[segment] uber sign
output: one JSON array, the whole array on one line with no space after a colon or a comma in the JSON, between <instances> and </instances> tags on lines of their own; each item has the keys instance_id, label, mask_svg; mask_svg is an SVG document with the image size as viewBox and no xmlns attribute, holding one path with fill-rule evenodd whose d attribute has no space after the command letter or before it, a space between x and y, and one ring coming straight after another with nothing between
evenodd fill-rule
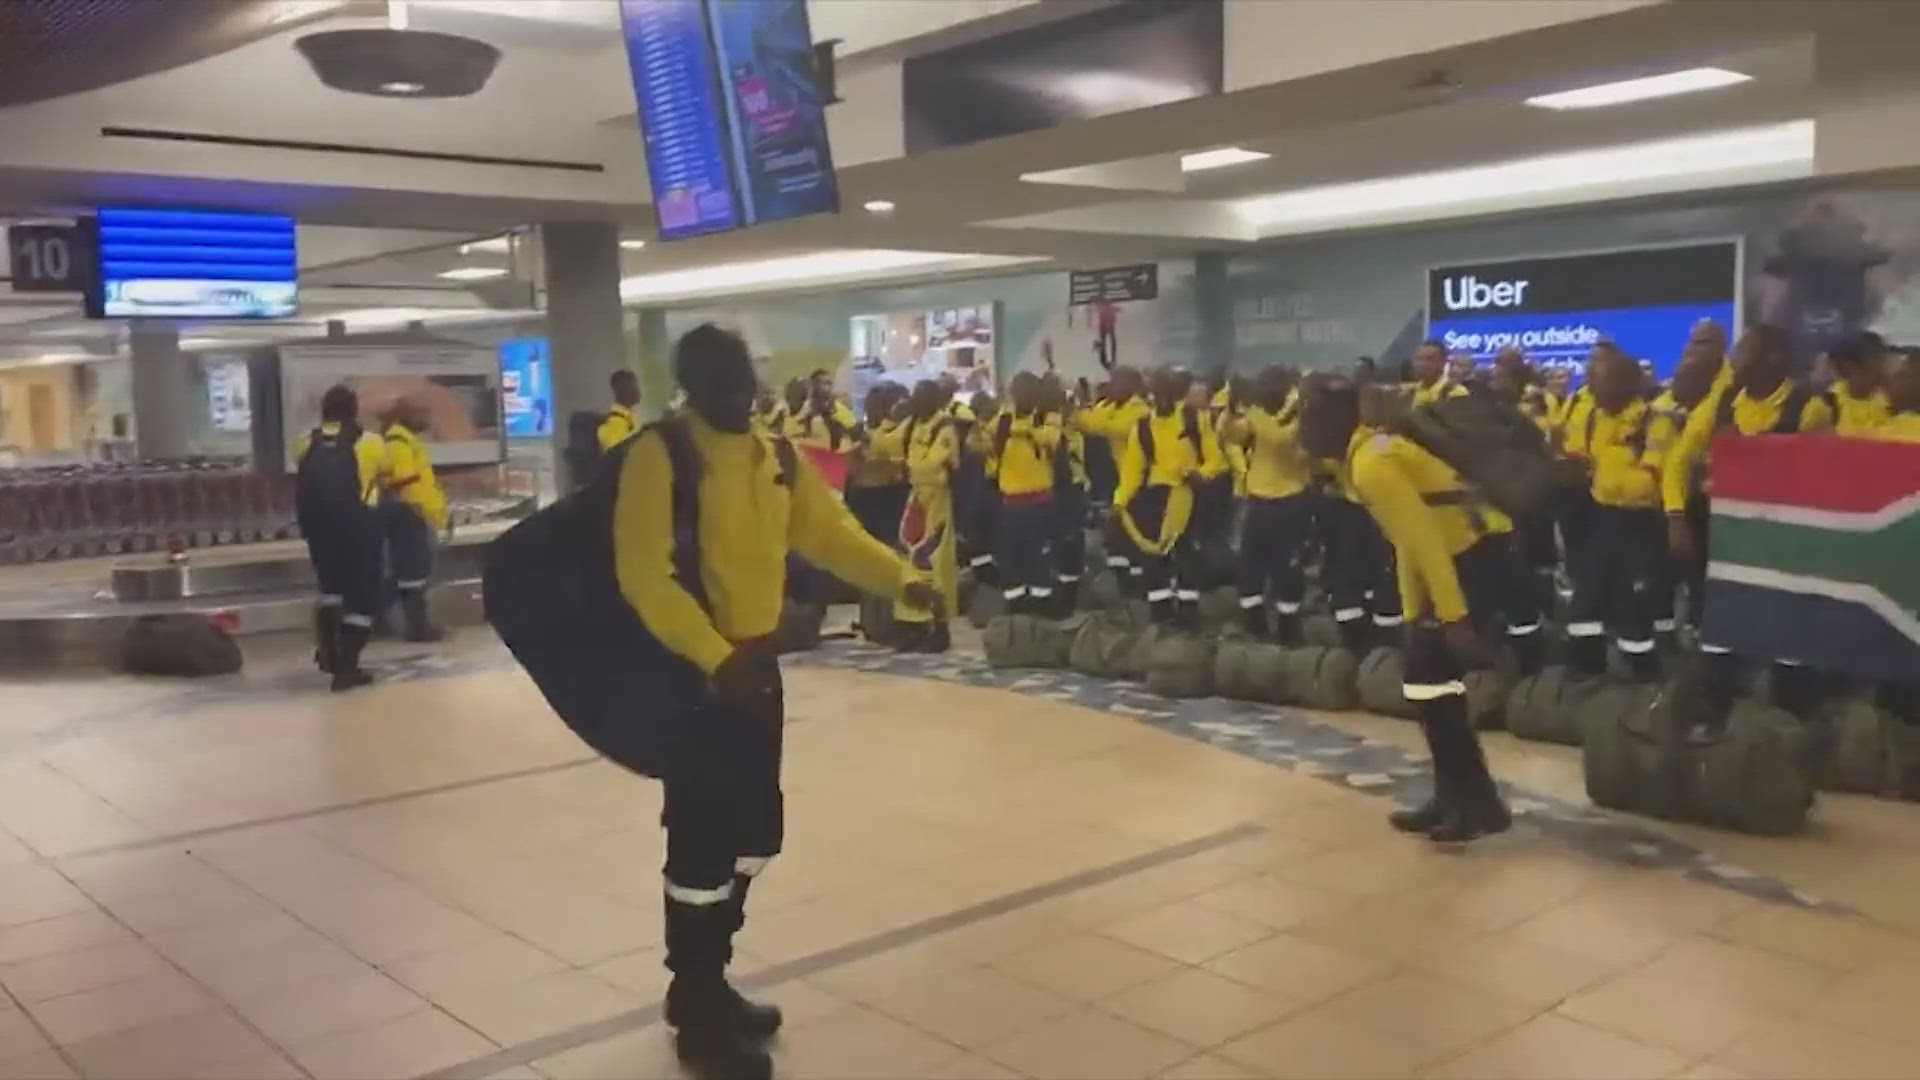
<instances>
[{"instance_id":1,"label":"uber sign","mask_svg":"<svg viewBox=\"0 0 1920 1080\"><path fill-rule=\"evenodd\" d=\"M1432 268L1428 274L1428 336L1483 363L1510 346L1520 348L1541 365L1576 367L1598 341L1611 341L1635 357L1651 361L1661 378L1669 376L1692 325L1704 317L1735 330L1738 295L1739 242L1727 241Z\"/></svg>"}]
</instances>

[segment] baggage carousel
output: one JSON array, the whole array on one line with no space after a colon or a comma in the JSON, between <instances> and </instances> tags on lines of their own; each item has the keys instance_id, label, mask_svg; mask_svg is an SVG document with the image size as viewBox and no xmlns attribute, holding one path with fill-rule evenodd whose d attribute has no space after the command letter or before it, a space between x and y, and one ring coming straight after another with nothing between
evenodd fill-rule
<instances>
[{"instance_id":1,"label":"baggage carousel","mask_svg":"<svg viewBox=\"0 0 1920 1080\"><path fill-rule=\"evenodd\" d=\"M201 614L236 637L289 632L310 633L316 590L302 542L287 541L188 552L183 559L153 554L77 563L11 567L0 583L0 669L41 671L117 669L122 641L135 620L156 614ZM485 545L513 522L489 521L465 526L438 548L429 604L437 622L450 628L482 623L479 582Z\"/></svg>"}]
</instances>

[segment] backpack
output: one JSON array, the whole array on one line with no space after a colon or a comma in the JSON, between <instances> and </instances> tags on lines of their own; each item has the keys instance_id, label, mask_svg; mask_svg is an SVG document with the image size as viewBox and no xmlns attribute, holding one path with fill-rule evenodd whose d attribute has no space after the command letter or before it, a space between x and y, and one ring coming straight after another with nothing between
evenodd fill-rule
<instances>
[{"instance_id":1,"label":"backpack","mask_svg":"<svg viewBox=\"0 0 1920 1080\"><path fill-rule=\"evenodd\" d=\"M1527 517L1547 507L1554 491L1571 480L1569 466L1555 459L1540 428L1517 407L1489 394L1467 394L1416 407L1393 399L1383 402L1382 428L1410 439L1454 469L1471 492L1513 517Z\"/></svg>"},{"instance_id":2,"label":"backpack","mask_svg":"<svg viewBox=\"0 0 1920 1080\"><path fill-rule=\"evenodd\" d=\"M623 461L638 439L636 435L609 449L589 472L585 485L518 523L486 546L482 576L482 595L487 620L565 724L595 751L632 772L655 777L671 774L680 760L687 713L705 698L706 678L696 667L660 643L621 594L613 561L612 518ZM675 579L704 607L706 600L698 562L698 483L700 464L684 421L670 417L645 429L658 433L671 465ZM790 485L797 471L796 452L785 439L775 439L781 485Z\"/></svg>"},{"instance_id":3,"label":"backpack","mask_svg":"<svg viewBox=\"0 0 1920 1080\"><path fill-rule=\"evenodd\" d=\"M296 520L305 536L321 535L368 511L356 447L362 432L356 425L346 424L337 433L328 434L318 427L311 432L308 445L296 468L295 499Z\"/></svg>"},{"instance_id":4,"label":"backpack","mask_svg":"<svg viewBox=\"0 0 1920 1080\"><path fill-rule=\"evenodd\" d=\"M1802 383L1794 382L1774 424L1766 433L1777 434L1794 434L1800 431L1806 406L1817 397L1826 402L1830 410L1837 416L1837 404L1828 392L1812 390ZM1734 408L1741 391L1729 385L1720 395L1714 422L1714 431L1737 430L1733 426Z\"/></svg>"},{"instance_id":5,"label":"backpack","mask_svg":"<svg viewBox=\"0 0 1920 1080\"><path fill-rule=\"evenodd\" d=\"M576 485L584 484L594 473L597 466L605 454L599 446L598 437L599 427L614 414L609 411L576 410L568 415L567 439L563 452L563 458L568 474Z\"/></svg>"}]
</instances>

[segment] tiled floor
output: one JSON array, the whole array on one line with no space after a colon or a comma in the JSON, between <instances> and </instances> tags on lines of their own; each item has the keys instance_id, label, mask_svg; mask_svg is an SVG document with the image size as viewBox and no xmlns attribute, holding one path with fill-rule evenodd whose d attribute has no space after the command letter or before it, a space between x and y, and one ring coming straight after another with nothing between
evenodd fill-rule
<instances>
[{"instance_id":1,"label":"tiled floor","mask_svg":"<svg viewBox=\"0 0 1920 1080\"><path fill-rule=\"evenodd\" d=\"M1920 808L1833 799L1813 837L1767 841L1688 833L1693 843L1873 916L1853 917L1767 903L1675 874L1602 861L1529 828L1464 852L1438 851L1387 832L1382 799L1120 717L1028 694L805 666L791 673L790 850L757 888L740 971L789 1012L778 1061L795 1080L875 1078L1632 1077L1920 1078L1920 891L1900 889L1920 875ZM657 789L590 759L515 672L457 660L483 651L471 635L403 680L344 698L322 694L294 659L268 656L239 682L196 687L114 680L0 687L0 1077L666 1078L677 1074L659 1021ZM1567 755L1497 743L1501 770L1544 791L1577 792ZM1348 729L1405 742L1406 725L1342 719Z\"/></svg>"}]
</instances>

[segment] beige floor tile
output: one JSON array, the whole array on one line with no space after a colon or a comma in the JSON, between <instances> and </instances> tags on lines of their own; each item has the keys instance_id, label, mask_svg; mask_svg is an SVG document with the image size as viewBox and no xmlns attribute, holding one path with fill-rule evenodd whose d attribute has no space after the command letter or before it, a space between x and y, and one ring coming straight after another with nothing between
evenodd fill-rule
<instances>
[{"instance_id":1,"label":"beige floor tile","mask_svg":"<svg viewBox=\"0 0 1920 1080\"><path fill-rule=\"evenodd\" d=\"M918 978L895 981L886 993L871 997L855 994L855 1000L958 1046L977 1048L1017 1032L1027 1030L1075 1009L1076 1002L986 966L953 970L925 969Z\"/></svg>"},{"instance_id":2,"label":"beige floor tile","mask_svg":"<svg viewBox=\"0 0 1920 1080\"><path fill-rule=\"evenodd\" d=\"M1655 1046L1675 1050L1696 1059L1709 1055L1782 1017L1765 1007L1739 1001L1714 988L1635 972L1601 984L1558 1005L1557 1014Z\"/></svg>"},{"instance_id":3,"label":"beige floor tile","mask_svg":"<svg viewBox=\"0 0 1920 1080\"><path fill-rule=\"evenodd\" d=\"M6 869L7 888L0 892L0 927L10 927L65 915L94 910L95 905L82 891L57 872L45 866L30 866L23 868L16 865Z\"/></svg>"},{"instance_id":4,"label":"beige floor tile","mask_svg":"<svg viewBox=\"0 0 1920 1080\"><path fill-rule=\"evenodd\" d=\"M1408 955L1408 966L1456 982L1481 988L1518 1004L1547 1008L1613 975L1613 966L1581 955L1531 943L1512 934L1499 934L1437 942Z\"/></svg>"},{"instance_id":5,"label":"beige floor tile","mask_svg":"<svg viewBox=\"0 0 1920 1080\"><path fill-rule=\"evenodd\" d=\"M1081 1002L1093 1002L1172 971L1180 965L1165 956L1106 938L1091 935L1070 938L1020 955L993 961L993 966L1044 989Z\"/></svg>"},{"instance_id":6,"label":"beige floor tile","mask_svg":"<svg viewBox=\"0 0 1920 1080\"><path fill-rule=\"evenodd\" d=\"M1756 909L1725 921L1712 929L1713 936L1759 949L1832 967L1852 970L1889 962L1895 959L1920 965L1920 938L1870 925L1844 916L1802 909L1777 906Z\"/></svg>"},{"instance_id":7,"label":"beige floor tile","mask_svg":"<svg viewBox=\"0 0 1920 1080\"><path fill-rule=\"evenodd\" d=\"M648 1000L658 999L664 996L671 974L663 965L664 950L658 948L641 950L584 968L587 973L618 988ZM750 968L744 957L737 954L732 969L736 976Z\"/></svg>"},{"instance_id":8,"label":"beige floor tile","mask_svg":"<svg viewBox=\"0 0 1920 1080\"><path fill-rule=\"evenodd\" d=\"M681 1080L683 1073L676 1058L670 1032L662 1025L654 1024L643 1028L534 1062L533 1071L552 1080Z\"/></svg>"},{"instance_id":9,"label":"beige floor tile","mask_svg":"<svg viewBox=\"0 0 1920 1080\"><path fill-rule=\"evenodd\" d=\"M1263 990L1274 991L1300 1006L1317 1003L1391 972L1393 966L1376 958L1357 956L1284 933L1216 959L1203 966L1209 971Z\"/></svg>"},{"instance_id":10,"label":"beige floor tile","mask_svg":"<svg viewBox=\"0 0 1920 1080\"><path fill-rule=\"evenodd\" d=\"M798 1080L890 1080L920 1075L950 1062L961 1054L961 1049L910 1026L867 1009L854 1007L823 1021L783 1033L776 1053L780 1074Z\"/></svg>"},{"instance_id":11,"label":"beige floor tile","mask_svg":"<svg viewBox=\"0 0 1920 1080\"><path fill-rule=\"evenodd\" d=\"M1096 1010L1079 1010L983 1048L983 1053L1033 1080L1121 1080L1150 1077L1193 1055L1196 1047Z\"/></svg>"},{"instance_id":12,"label":"beige floor tile","mask_svg":"<svg viewBox=\"0 0 1920 1080\"><path fill-rule=\"evenodd\" d=\"M1340 893L1269 875L1227 885L1195 897L1191 903L1211 908L1279 930L1288 929L1304 921L1336 913L1351 905L1353 899Z\"/></svg>"},{"instance_id":13,"label":"beige floor tile","mask_svg":"<svg viewBox=\"0 0 1920 1080\"><path fill-rule=\"evenodd\" d=\"M1260 1075L1285 1080L1377 1080L1412 1076L1421 1064L1418 1054L1368 1028L1319 1015L1301 1015L1243 1037L1221 1047L1215 1053L1256 1070Z\"/></svg>"},{"instance_id":14,"label":"beige floor tile","mask_svg":"<svg viewBox=\"0 0 1920 1080\"><path fill-rule=\"evenodd\" d=\"M1189 967L1102 1000L1098 1007L1132 1022L1197 1047L1208 1048L1273 1023L1298 1006L1286 995L1254 988L1201 969Z\"/></svg>"},{"instance_id":15,"label":"beige floor tile","mask_svg":"<svg viewBox=\"0 0 1920 1080\"><path fill-rule=\"evenodd\" d=\"M553 956L502 933L485 939L426 955L380 965L383 971L400 983L429 998L444 992L455 992L504 983L519 982L532 977L565 969L566 963Z\"/></svg>"},{"instance_id":16,"label":"beige floor tile","mask_svg":"<svg viewBox=\"0 0 1920 1080\"><path fill-rule=\"evenodd\" d=\"M416 1077L495 1052L500 1047L439 1010L425 1010L367 1028L294 1044L287 1049L296 1062L317 1080L369 1080L373 1078Z\"/></svg>"},{"instance_id":17,"label":"beige floor tile","mask_svg":"<svg viewBox=\"0 0 1920 1080\"><path fill-rule=\"evenodd\" d=\"M1798 1015L1827 999L1843 975L1839 968L1697 934L1677 942L1638 972L1646 977L1702 987L1728 1000Z\"/></svg>"},{"instance_id":18,"label":"beige floor tile","mask_svg":"<svg viewBox=\"0 0 1920 1080\"><path fill-rule=\"evenodd\" d=\"M303 929L276 940L268 940L229 951L219 949L173 957L175 963L225 1001L235 1002L274 988L318 978L370 973L374 968L328 940Z\"/></svg>"},{"instance_id":19,"label":"beige floor tile","mask_svg":"<svg viewBox=\"0 0 1920 1080\"><path fill-rule=\"evenodd\" d=\"M1467 945L1485 935L1481 928L1439 918L1426 911L1421 903L1426 893L1411 897L1384 897L1353 902L1345 910L1303 921L1289 930L1290 935L1351 954L1398 964L1439 943Z\"/></svg>"},{"instance_id":20,"label":"beige floor tile","mask_svg":"<svg viewBox=\"0 0 1920 1080\"><path fill-rule=\"evenodd\" d=\"M951 1060L925 1070L917 1075L918 1080L1021 1080L1021 1075L994 1061L969 1053L963 1053Z\"/></svg>"},{"instance_id":21,"label":"beige floor tile","mask_svg":"<svg viewBox=\"0 0 1920 1080\"><path fill-rule=\"evenodd\" d=\"M1416 1056L1422 1066L1436 1063L1525 1022L1538 1012L1534 1007L1523 1006L1469 986L1421 973L1404 973L1360 987L1320 1005L1305 1015L1319 1015L1372 1030L1394 1041L1403 1052Z\"/></svg>"},{"instance_id":22,"label":"beige floor tile","mask_svg":"<svg viewBox=\"0 0 1920 1080\"><path fill-rule=\"evenodd\" d=\"M1264 939L1274 933L1272 928L1250 920L1244 919L1192 902L1179 902L1118 923L1102 931L1105 935L1188 964L1198 964Z\"/></svg>"},{"instance_id":23,"label":"beige floor tile","mask_svg":"<svg viewBox=\"0 0 1920 1080\"><path fill-rule=\"evenodd\" d=\"M50 1047L10 1047L0 1043L0 1080L76 1080L78 1075L64 1058Z\"/></svg>"},{"instance_id":24,"label":"beige floor tile","mask_svg":"<svg viewBox=\"0 0 1920 1080\"><path fill-rule=\"evenodd\" d=\"M643 1002L637 997L581 972L565 971L536 976L520 982L478 987L469 991L443 993L433 1001L462 1022L502 1045L511 1045L639 1008Z\"/></svg>"},{"instance_id":25,"label":"beige floor tile","mask_svg":"<svg viewBox=\"0 0 1920 1080\"><path fill-rule=\"evenodd\" d=\"M1258 1080L1263 1074L1247 1066L1226 1058L1211 1054L1201 1054L1169 1069L1158 1075L1165 1080Z\"/></svg>"},{"instance_id":26,"label":"beige floor tile","mask_svg":"<svg viewBox=\"0 0 1920 1080\"><path fill-rule=\"evenodd\" d=\"M1685 1056L1601 1031L1559 1016L1548 1015L1535 1018L1422 1073L1423 1077L1443 1080L1654 1080L1672 1075L1687 1062Z\"/></svg>"},{"instance_id":27,"label":"beige floor tile","mask_svg":"<svg viewBox=\"0 0 1920 1080\"><path fill-rule=\"evenodd\" d=\"M1920 1059L1911 1044L1897 1044L1811 1021L1783 1021L1766 1024L1747 1033L1711 1059L1710 1064L1727 1066L1757 1080L1913 1080L1920 1075Z\"/></svg>"},{"instance_id":28,"label":"beige floor tile","mask_svg":"<svg viewBox=\"0 0 1920 1080\"><path fill-rule=\"evenodd\" d=\"M123 1031L166 1023L180 1017L207 1012L219 1004L198 984L178 971L166 971L90 991L73 994L30 1005L34 1018L54 1039L62 1044L111 1035Z\"/></svg>"},{"instance_id":29,"label":"beige floor tile","mask_svg":"<svg viewBox=\"0 0 1920 1080\"><path fill-rule=\"evenodd\" d=\"M1521 939L1542 946L1576 954L1612 966L1618 972L1649 961L1691 931L1687 928L1661 925L1638 920L1602 905L1576 899L1564 902L1514 925L1509 932Z\"/></svg>"},{"instance_id":30,"label":"beige floor tile","mask_svg":"<svg viewBox=\"0 0 1920 1080\"><path fill-rule=\"evenodd\" d=\"M270 1080L300 1076L289 1060L225 1010L218 1010L165 1021L146 1027L71 1043L64 1049L88 1080L161 1080L165 1078L200 1077Z\"/></svg>"},{"instance_id":31,"label":"beige floor tile","mask_svg":"<svg viewBox=\"0 0 1920 1080\"><path fill-rule=\"evenodd\" d=\"M127 940L54 954L0 967L0 983L22 1001L34 1003L173 970L172 966L144 942Z\"/></svg>"},{"instance_id":32,"label":"beige floor tile","mask_svg":"<svg viewBox=\"0 0 1920 1080\"><path fill-rule=\"evenodd\" d=\"M236 1012L263 1034L280 1043L287 1044L360 1029L420 1011L429 1003L383 975L368 972L336 977L324 977L272 988L233 1003Z\"/></svg>"},{"instance_id":33,"label":"beige floor tile","mask_svg":"<svg viewBox=\"0 0 1920 1080\"><path fill-rule=\"evenodd\" d=\"M132 941L134 935L118 921L96 908L0 929L0 968L60 953Z\"/></svg>"}]
</instances>

